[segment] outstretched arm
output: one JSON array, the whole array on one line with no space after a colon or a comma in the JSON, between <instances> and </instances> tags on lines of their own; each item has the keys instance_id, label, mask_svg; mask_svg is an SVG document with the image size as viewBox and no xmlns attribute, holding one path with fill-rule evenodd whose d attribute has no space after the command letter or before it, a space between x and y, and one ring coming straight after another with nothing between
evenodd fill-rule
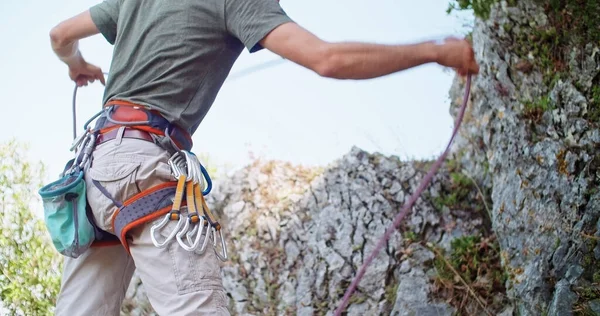
<instances>
[{"instance_id":1,"label":"outstretched arm","mask_svg":"<svg viewBox=\"0 0 600 316\"><path fill-rule=\"evenodd\" d=\"M101 69L86 62L79 51L79 40L100 33L92 19L89 11L86 11L62 22L53 28L50 32L51 47L60 60L64 62L69 68L69 74L72 80L76 82L78 86L86 85L99 79L102 84L106 83Z\"/></svg>"},{"instance_id":2,"label":"outstretched arm","mask_svg":"<svg viewBox=\"0 0 600 316\"><path fill-rule=\"evenodd\" d=\"M390 45L363 43L330 43L320 39L294 22L290 22L278 26L259 42L262 46L287 59L316 72L321 76L340 79L368 79L386 75L418 66L424 64L434 62L444 66L455 68L462 75L469 73L475 74L479 73L479 67L475 61L473 51L469 43L463 40L449 39L443 44L437 44L433 42L426 42L403 45Z\"/></svg>"}]
</instances>

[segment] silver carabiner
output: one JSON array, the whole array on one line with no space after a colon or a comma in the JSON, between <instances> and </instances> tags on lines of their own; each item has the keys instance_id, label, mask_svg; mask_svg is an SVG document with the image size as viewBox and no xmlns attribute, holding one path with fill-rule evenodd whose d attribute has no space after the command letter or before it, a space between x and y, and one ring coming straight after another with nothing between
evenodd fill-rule
<instances>
[{"instance_id":1,"label":"silver carabiner","mask_svg":"<svg viewBox=\"0 0 600 316\"><path fill-rule=\"evenodd\" d=\"M207 190L206 189L208 185L209 184L205 183L205 178L201 168L201 163L197 156L193 153L191 153L191 154L193 158L194 164L193 164L197 179L197 183L200 183L201 191Z\"/></svg>"},{"instance_id":2,"label":"silver carabiner","mask_svg":"<svg viewBox=\"0 0 600 316\"><path fill-rule=\"evenodd\" d=\"M177 231L176 238L177 242L179 243L181 247L188 251L191 251L191 246L186 245L182 239L182 236L186 233L189 228L190 224L190 222L189 217L185 222L185 223L182 229L178 232Z\"/></svg>"},{"instance_id":3,"label":"silver carabiner","mask_svg":"<svg viewBox=\"0 0 600 316\"><path fill-rule=\"evenodd\" d=\"M204 223L205 222L203 217L200 217L200 220L191 232L186 232L189 228L189 218L186 222L186 226L176 236L179 243L185 250L190 251L195 251L198 247L200 243L200 239L202 234ZM183 234L186 234L186 238L188 243L187 245L182 239ZM194 233L196 233L196 237L192 238Z\"/></svg>"},{"instance_id":4,"label":"silver carabiner","mask_svg":"<svg viewBox=\"0 0 600 316\"><path fill-rule=\"evenodd\" d=\"M176 152L168 161L168 163L171 168L172 175L177 179L183 174L185 174L187 178L189 175L184 171L185 167L180 165L185 164L184 159L185 158L181 156L179 152Z\"/></svg>"},{"instance_id":5,"label":"silver carabiner","mask_svg":"<svg viewBox=\"0 0 600 316\"><path fill-rule=\"evenodd\" d=\"M82 150L83 154L82 160L81 161L79 165L79 168L84 169L88 163L94 149L96 140L96 135L91 133L87 135L87 137L85 145Z\"/></svg>"},{"instance_id":6,"label":"silver carabiner","mask_svg":"<svg viewBox=\"0 0 600 316\"><path fill-rule=\"evenodd\" d=\"M86 130L86 131L73 141L69 151L74 151L83 141L87 136L89 134L89 130Z\"/></svg>"},{"instance_id":7,"label":"silver carabiner","mask_svg":"<svg viewBox=\"0 0 600 316\"><path fill-rule=\"evenodd\" d=\"M200 183L202 188L203 185L201 173L201 171L199 167L199 162L194 154L188 151L183 150L181 151L185 157L185 159L187 167L187 171L191 180L195 184L196 184Z\"/></svg>"},{"instance_id":8,"label":"silver carabiner","mask_svg":"<svg viewBox=\"0 0 600 316\"><path fill-rule=\"evenodd\" d=\"M182 225L182 221L185 218L179 214L179 209L177 209L178 215L178 221L175 227L171 233L167 237L163 242L159 242L156 236L156 232L166 226L171 218L172 213L170 212L166 214L162 221L156 224L151 227L151 238L153 243L156 247L161 248L165 247L168 242L175 238L180 229ZM179 153L175 153L168 161L173 176L180 181L182 176L187 176L179 164L181 163L181 157ZM179 193L183 194L182 192Z\"/></svg>"},{"instance_id":9,"label":"silver carabiner","mask_svg":"<svg viewBox=\"0 0 600 316\"><path fill-rule=\"evenodd\" d=\"M156 235L156 231L163 228L165 226L166 226L170 219L170 213L167 213L166 215L161 222L151 227L151 238L153 243L156 247L161 248L165 247L167 243L171 241L175 236L180 228L183 217L181 216L180 216L176 226L173 230L169 235L162 243L157 240Z\"/></svg>"},{"instance_id":10,"label":"silver carabiner","mask_svg":"<svg viewBox=\"0 0 600 316\"><path fill-rule=\"evenodd\" d=\"M200 222L189 232L187 232L186 237L189 244L194 244L198 243L198 244L204 230L204 228L206 221L204 217L205 216L200 216ZM197 237L193 238L194 234Z\"/></svg>"},{"instance_id":11,"label":"silver carabiner","mask_svg":"<svg viewBox=\"0 0 600 316\"><path fill-rule=\"evenodd\" d=\"M206 221L205 224L202 226L207 226L206 232L204 235L205 237L201 247L200 248L197 252L202 255L205 251L208 243L208 241L210 238L210 223L209 225ZM200 238L199 236L203 235L199 233L196 238ZM203 228L202 230L204 230Z\"/></svg>"},{"instance_id":12,"label":"silver carabiner","mask_svg":"<svg viewBox=\"0 0 600 316\"><path fill-rule=\"evenodd\" d=\"M213 227L212 229L214 238L213 243L213 248L217 257L223 262L225 262L228 260L228 256L226 244L225 240L223 237L221 230L217 230ZM217 233L221 241L222 253L217 252Z\"/></svg>"}]
</instances>

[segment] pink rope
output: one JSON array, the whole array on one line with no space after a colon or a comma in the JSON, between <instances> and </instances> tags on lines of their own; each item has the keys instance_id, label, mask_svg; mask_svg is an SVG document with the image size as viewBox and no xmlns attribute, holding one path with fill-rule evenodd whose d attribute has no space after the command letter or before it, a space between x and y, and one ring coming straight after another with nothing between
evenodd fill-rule
<instances>
[{"instance_id":1,"label":"pink rope","mask_svg":"<svg viewBox=\"0 0 600 316\"><path fill-rule=\"evenodd\" d=\"M365 274L367 267L371 264L375 257L390 237L393 232L402 221L431 180L443 163L446 156L462 122L465 110L466 109L470 92L471 80L471 75L468 75L463 102L450 140L445 150L431 168L417 189L412 195L399 214L395 218L392 225L387 229L383 237L380 239L375 248L363 264L360 269L356 277L347 290L340 305L335 313L336 316L340 316L342 312L346 307L350 299L358 284Z\"/></svg>"}]
</instances>

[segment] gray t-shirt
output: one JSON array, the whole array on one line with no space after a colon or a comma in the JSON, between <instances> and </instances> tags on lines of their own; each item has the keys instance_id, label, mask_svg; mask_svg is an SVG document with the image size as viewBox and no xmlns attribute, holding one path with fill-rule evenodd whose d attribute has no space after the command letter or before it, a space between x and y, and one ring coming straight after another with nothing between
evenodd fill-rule
<instances>
[{"instance_id":1,"label":"gray t-shirt","mask_svg":"<svg viewBox=\"0 0 600 316\"><path fill-rule=\"evenodd\" d=\"M114 44L113 58L108 77L103 102L116 99L132 102L160 111L166 119L193 133L205 116L215 99L232 66L245 47L252 53L263 49L258 42L277 26L291 21L276 0L106 0L90 8L92 20L109 43Z\"/></svg>"}]
</instances>

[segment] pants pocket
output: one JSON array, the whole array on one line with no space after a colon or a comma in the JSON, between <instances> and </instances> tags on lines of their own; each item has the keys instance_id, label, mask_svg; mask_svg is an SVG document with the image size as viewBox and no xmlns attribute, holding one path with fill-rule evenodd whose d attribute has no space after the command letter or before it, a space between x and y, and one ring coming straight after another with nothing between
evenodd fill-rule
<instances>
[{"instance_id":1,"label":"pants pocket","mask_svg":"<svg viewBox=\"0 0 600 316\"><path fill-rule=\"evenodd\" d=\"M176 279L177 290L180 295L184 294L193 293L200 291L216 291L223 290L219 260L217 258L211 245L207 246L205 251L201 255L197 252L188 252L179 245L176 239L170 242L168 248L173 264L173 268Z\"/></svg>"},{"instance_id":2,"label":"pants pocket","mask_svg":"<svg viewBox=\"0 0 600 316\"><path fill-rule=\"evenodd\" d=\"M102 161L98 161L94 161L94 165L87 171L86 180L88 191L88 200L93 212L95 221L100 228L105 231L112 232L111 219L117 208L113 201L101 191L96 186L93 182L97 181L112 198L120 203L141 192L136 182L136 175L140 166L139 162L119 160Z\"/></svg>"},{"instance_id":3,"label":"pants pocket","mask_svg":"<svg viewBox=\"0 0 600 316\"><path fill-rule=\"evenodd\" d=\"M205 228L202 233L200 244L196 251L188 251L182 248L175 237L170 240L165 247L167 251L178 294L181 295L199 292L200 291L216 291L223 290L220 262L216 256L212 244L211 234L207 235L207 229ZM187 218L187 207L181 207L182 224L178 227L178 220L169 220L166 225L156 232L157 237L162 238L161 242L170 236L174 230L181 231ZM164 220L163 216L149 223L148 229ZM200 250L205 238L209 238L204 252L200 254ZM192 230L195 226L190 226L188 231ZM187 243L187 240L184 235L182 239Z\"/></svg>"}]
</instances>

